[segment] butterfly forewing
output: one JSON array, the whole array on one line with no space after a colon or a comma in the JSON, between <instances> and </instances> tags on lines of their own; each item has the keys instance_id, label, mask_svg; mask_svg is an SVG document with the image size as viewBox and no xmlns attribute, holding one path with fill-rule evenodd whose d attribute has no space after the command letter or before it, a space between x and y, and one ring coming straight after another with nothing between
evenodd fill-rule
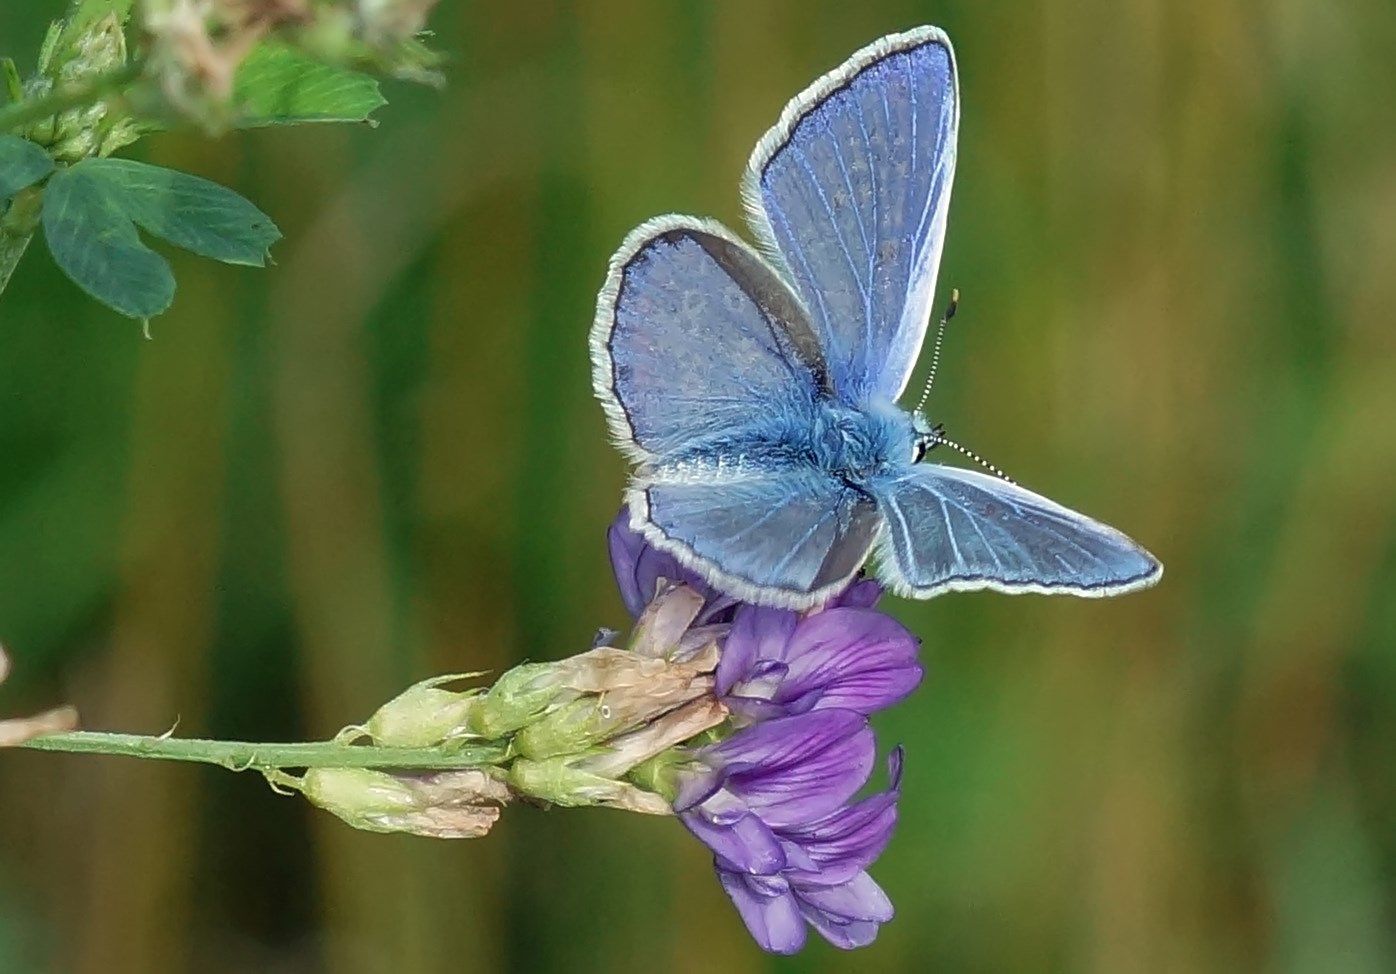
<instances>
[{"instance_id":1,"label":"butterfly forewing","mask_svg":"<svg viewBox=\"0 0 1396 974\"><path fill-rule=\"evenodd\" d=\"M637 459L668 455L726 433L773 411L794 411L804 416L828 379L821 352L799 300L763 258L718 223L672 215L647 222L631 234L613 259L592 332L593 382L619 445Z\"/></svg>"},{"instance_id":2,"label":"butterfly forewing","mask_svg":"<svg viewBox=\"0 0 1396 974\"><path fill-rule=\"evenodd\" d=\"M876 396L892 402L903 392L925 336L943 242L955 160L959 111L956 70L950 42L938 29L926 27L882 39L860 51L790 102L777 125L759 142L743 180L743 194L756 235L793 280L808 309L831 369L832 383L843 401L856 405Z\"/></svg>"}]
</instances>

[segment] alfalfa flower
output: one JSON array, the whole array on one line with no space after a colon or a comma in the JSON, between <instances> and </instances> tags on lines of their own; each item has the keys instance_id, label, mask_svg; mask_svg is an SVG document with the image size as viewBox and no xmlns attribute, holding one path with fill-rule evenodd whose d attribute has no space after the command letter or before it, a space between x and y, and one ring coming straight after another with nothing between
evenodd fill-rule
<instances>
[{"instance_id":1,"label":"alfalfa flower","mask_svg":"<svg viewBox=\"0 0 1396 974\"><path fill-rule=\"evenodd\" d=\"M898 748L889 759L890 788L808 823L775 830L785 861L779 872L762 874L730 868L720 859L716 862L717 876L752 934L764 949L779 953L793 953L804 945L806 923L833 945L846 950L872 943L881 925L894 917L891 900L866 870L888 845L896 820L902 755Z\"/></svg>"},{"instance_id":2,"label":"alfalfa flower","mask_svg":"<svg viewBox=\"0 0 1396 974\"><path fill-rule=\"evenodd\" d=\"M867 871L889 841L895 824L900 771L900 751L894 752L891 789L854 803L849 802L867 783L875 761L876 743L864 716L850 710L822 709L759 723L695 754L696 769L683 774L675 807L687 828L714 852L714 870L754 939L767 951L792 954L805 944L807 924L836 946L848 949L872 942L880 925L893 919L893 904Z\"/></svg>"},{"instance_id":3,"label":"alfalfa flower","mask_svg":"<svg viewBox=\"0 0 1396 974\"><path fill-rule=\"evenodd\" d=\"M689 762L668 766L673 807L687 828L713 852L716 875L757 943L771 952L792 953L804 946L809 926L842 949L866 945L893 915L892 902L866 871L889 842L895 822L901 763L900 750L893 752L889 790L855 801L875 766L877 747L867 716L907 697L924 675L917 658L918 640L898 622L872 608L883 591L875 581L857 581L820 611L805 613L742 604L726 598L630 530L624 509L609 534L613 565L626 607L641 621L657 614L656 606L677 591L692 591L691 623L716 637L721 653L715 674L715 695L732 715L722 739L689 752ZM677 645L687 638L678 625L662 625L664 643Z\"/></svg>"}]
</instances>

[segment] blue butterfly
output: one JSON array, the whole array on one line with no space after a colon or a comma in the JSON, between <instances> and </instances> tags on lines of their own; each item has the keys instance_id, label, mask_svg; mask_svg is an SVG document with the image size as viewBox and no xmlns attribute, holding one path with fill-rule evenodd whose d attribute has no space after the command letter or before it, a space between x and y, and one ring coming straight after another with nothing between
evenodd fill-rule
<instances>
[{"instance_id":1,"label":"blue butterfly","mask_svg":"<svg viewBox=\"0 0 1396 974\"><path fill-rule=\"evenodd\" d=\"M922 414L897 407L925 338L945 233L959 122L958 79L951 43L938 28L923 27L875 41L793 99L754 150L740 189L759 252L716 221L677 215L656 217L633 230L611 260L590 338L594 388L618 447L638 465L626 494L633 528L728 593L746 601L797 609L818 606L847 586L875 551L880 577L901 595L921 598L974 589L1107 596L1147 587L1161 578L1161 563L1122 533L996 476L922 461L939 436Z\"/></svg>"}]
</instances>

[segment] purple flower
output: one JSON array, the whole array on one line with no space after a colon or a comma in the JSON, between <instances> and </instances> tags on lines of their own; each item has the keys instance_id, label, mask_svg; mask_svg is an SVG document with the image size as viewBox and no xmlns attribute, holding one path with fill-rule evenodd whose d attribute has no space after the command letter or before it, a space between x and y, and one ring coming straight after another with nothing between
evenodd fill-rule
<instances>
[{"instance_id":1,"label":"purple flower","mask_svg":"<svg viewBox=\"0 0 1396 974\"><path fill-rule=\"evenodd\" d=\"M891 789L841 809L811 824L779 832L787 866L778 876L753 876L717 866L719 881L737 907L750 932L764 949L779 953L794 953L804 945L806 922L834 946L844 949L866 946L874 940L881 924L890 921L895 913L890 899L865 870L887 846L896 821L896 801L899 796L900 751L892 752Z\"/></svg>"},{"instance_id":2,"label":"purple flower","mask_svg":"<svg viewBox=\"0 0 1396 974\"><path fill-rule=\"evenodd\" d=\"M795 612L744 605L737 610L716 674L717 692L733 713L753 721L820 708L843 708L869 715L904 699L919 683L924 672L917 659L918 639L897 621L870 608L840 606L802 617Z\"/></svg>"},{"instance_id":3,"label":"purple flower","mask_svg":"<svg viewBox=\"0 0 1396 974\"><path fill-rule=\"evenodd\" d=\"M694 751L692 763L680 773L673 807L686 827L713 852L717 876L755 939L765 950L790 954L802 948L810 926L833 945L846 949L869 944L893 914L891 901L866 871L888 843L895 824L901 761L900 749L891 755L890 790L853 802L868 781L876 760L876 742L867 717L905 698L922 680L917 638L890 617L873 609L883 590L875 581L857 581L821 609L807 614L737 603L631 531L624 508L608 534L613 566L626 607L637 620L669 584L688 584L705 600L689 634L718 639L722 652L715 674L715 692L732 715L730 737ZM660 641L680 643L671 633Z\"/></svg>"},{"instance_id":4,"label":"purple flower","mask_svg":"<svg viewBox=\"0 0 1396 974\"><path fill-rule=\"evenodd\" d=\"M703 769L683 778L675 807L685 825L714 852L717 877L762 949L791 954L804 946L807 923L837 947L866 946L893 914L891 902L865 871L886 846L895 823L901 752L892 754L892 789L848 806L847 801L866 784L874 762L875 741L864 716L853 711L828 709L763 722L697 753Z\"/></svg>"}]
</instances>

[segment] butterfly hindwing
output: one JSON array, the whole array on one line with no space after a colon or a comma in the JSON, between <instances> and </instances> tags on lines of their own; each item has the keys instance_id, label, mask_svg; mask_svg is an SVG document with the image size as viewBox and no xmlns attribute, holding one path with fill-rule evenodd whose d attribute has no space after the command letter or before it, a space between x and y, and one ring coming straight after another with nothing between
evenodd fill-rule
<instances>
[{"instance_id":1,"label":"butterfly hindwing","mask_svg":"<svg viewBox=\"0 0 1396 974\"><path fill-rule=\"evenodd\" d=\"M881 517L871 499L816 470L704 463L691 460L673 469L644 469L627 496L634 529L730 594L745 600L802 609L821 603L847 585L868 557L881 525Z\"/></svg>"},{"instance_id":2,"label":"butterfly hindwing","mask_svg":"<svg viewBox=\"0 0 1396 974\"><path fill-rule=\"evenodd\" d=\"M855 405L874 395L894 402L907 384L925 335L944 238L955 159L959 115L957 71L948 37L932 26L881 38L817 81L788 104L777 125L758 143L743 179L743 195L754 230L768 254L784 268L804 300L830 368L832 383L842 400Z\"/></svg>"},{"instance_id":3,"label":"butterfly hindwing","mask_svg":"<svg viewBox=\"0 0 1396 974\"><path fill-rule=\"evenodd\" d=\"M880 553L880 574L900 594L924 598L947 592L989 588L1009 592L1063 593L1086 596L1109 596L1149 586L1159 579L1163 567L1145 550L1119 531L1005 480L976 471L923 462L873 481L872 489L888 525Z\"/></svg>"}]
</instances>

